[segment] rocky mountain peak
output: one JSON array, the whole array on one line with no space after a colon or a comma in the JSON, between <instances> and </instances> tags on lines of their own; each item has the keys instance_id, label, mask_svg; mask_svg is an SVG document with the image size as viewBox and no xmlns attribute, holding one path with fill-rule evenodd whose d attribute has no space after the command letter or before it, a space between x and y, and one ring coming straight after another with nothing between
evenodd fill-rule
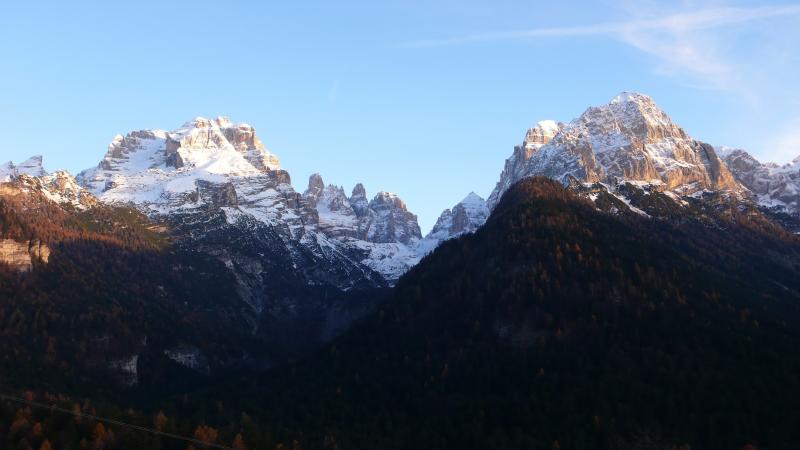
<instances>
[{"instance_id":1,"label":"rocky mountain peak","mask_svg":"<svg viewBox=\"0 0 800 450\"><path fill-rule=\"evenodd\" d=\"M800 163L800 157L793 162L782 166L774 163L763 163L742 149L725 149L724 154L724 162L739 182L752 192L759 204L769 208L779 210L800 218Z\"/></svg>"},{"instance_id":2,"label":"rocky mountain peak","mask_svg":"<svg viewBox=\"0 0 800 450\"><path fill-rule=\"evenodd\" d=\"M358 199L362 198L366 198L366 192L365 188L362 183L357 183L352 190L351 194L351 198L356 198Z\"/></svg>"},{"instance_id":3,"label":"rocky mountain peak","mask_svg":"<svg viewBox=\"0 0 800 450\"><path fill-rule=\"evenodd\" d=\"M5 162L7 163L0 164L0 182L7 182L11 181L14 176L16 172L15 167L12 161Z\"/></svg>"},{"instance_id":4,"label":"rocky mountain peak","mask_svg":"<svg viewBox=\"0 0 800 450\"><path fill-rule=\"evenodd\" d=\"M33 177L40 177L46 175L47 171L43 167L43 157L40 155L35 155L20 163L15 165L12 161L9 161L0 165L0 182L7 182L12 181L22 174L23 174Z\"/></svg>"},{"instance_id":5,"label":"rocky mountain peak","mask_svg":"<svg viewBox=\"0 0 800 450\"><path fill-rule=\"evenodd\" d=\"M43 176L47 174L43 167L43 159L42 155L34 155L16 166L17 172L26 174L31 176L38 177Z\"/></svg>"},{"instance_id":6,"label":"rocky mountain peak","mask_svg":"<svg viewBox=\"0 0 800 450\"><path fill-rule=\"evenodd\" d=\"M370 203L370 208L377 210L390 209L394 210L407 211L406 205L400 197L393 193L381 191L377 193Z\"/></svg>"},{"instance_id":7,"label":"rocky mountain peak","mask_svg":"<svg viewBox=\"0 0 800 450\"><path fill-rule=\"evenodd\" d=\"M279 169L279 159L269 152L257 136L253 127L245 123L235 124L225 117L220 117L214 120L198 117L166 135L165 152L167 165L177 169L187 165L195 166L211 163L211 167L233 173L246 173L250 170L264 171ZM242 157L248 164L237 161L237 156Z\"/></svg>"},{"instance_id":8,"label":"rocky mountain peak","mask_svg":"<svg viewBox=\"0 0 800 450\"><path fill-rule=\"evenodd\" d=\"M522 144L515 146L512 155L505 162L498 186L489 198L488 203L493 206L499 200L499 196L506 190L516 181L524 177L527 163L535 153L548 143L564 128L564 124L553 120L544 120L539 122L533 127L529 128L523 141Z\"/></svg>"},{"instance_id":9,"label":"rocky mountain peak","mask_svg":"<svg viewBox=\"0 0 800 450\"><path fill-rule=\"evenodd\" d=\"M306 190L303 194L304 197L310 199L310 202L315 205L325 189L325 185L323 179L319 173L315 173L309 176L308 186Z\"/></svg>"},{"instance_id":10,"label":"rocky mountain peak","mask_svg":"<svg viewBox=\"0 0 800 450\"><path fill-rule=\"evenodd\" d=\"M712 147L692 139L647 95L630 92L623 92L604 105L589 108L578 118L559 128L550 140L537 140L538 133L527 132L524 144L515 148L502 173L500 180L488 200L490 209L494 207L502 194L514 183L526 177L540 175L557 180L566 185L573 182L591 183L602 182L613 187L623 182L649 185L659 190L673 191L677 195L690 195L703 190L724 190L740 194L746 191L735 179Z\"/></svg>"},{"instance_id":11,"label":"rocky mountain peak","mask_svg":"<svg viewBox=\"0 0 800 450\"><path fill-rule=\"evenodd\" d=\"M76 179L69 172L62 170L61 170L39 177L46 196L57 203L62 204L67 203L79 209L85 209L93 207L99 203L96 197L80 186Z\"/></svg>"},{"instance_id":12,"label":"rocky mountain peak","mask_svg":"<svg viewBox=\"0 0 800 450\"><path fill-rule=\"evenodd\" d=\"M44 197L61 205L67 204L79 209L86 209L97 205L97 199L87 191L81 187L73 176L66 171L60 170L49 174L43 167L43 159L41 155L36 155L17 165L10 162L0 165L0 182L14 183L19 187L42 194Z\"/></svg>"},{"instance_id":13,"label":"rocky mountain peak","mask_svg":"<svg viewBox=\"0 0 800 450\"><path fill-rule=\"evenodd\" d=\"M214 235L203 224L221 220L226 233L252 233L254 229L267 229L285 248L273 247L270 252L285 251L287 257L303 259L309 254L318 260L310 284L330 279L330 273L322 274L323 267L335 272L335 285L348 288L363 281L373 283L378 272L391 282L396 279L419 259L413 249L420 234L416 218L399 198L381 194L377 201L368 202L364 187L358 184L349 199L341 186L326 185L321 175L315 173L309 177L308 187L302 195L294 190L288 172L279 168L277 158L268 151L249 124L235 123L224 117L213 119L197 117L174 131L143 130L115 136L99 166L79 174L80 182L107 203L134 205L145 213L163 220L195 223L202 229L191 229L192 236ZM342 271L351 271L353 276L341 278Z\"/></svg>"},{"instance_id":14,"label":"rocky mountain peak","mask_svg":"<svg viewBox=\"0 0 800 450\"><path fill-rule=\"evenodd\" d=\"M160 130L141 130L115 136L109 146L105 156L96 168L84 171L78 175L78 181L105 202L132 203L162 209L201 205L203 199L223 197L200 195L218 187L224 187L231 177L251 177L251 186L259 185L261 190L290 183L288 174L280 169L278 158L268 151L249 124L235 123L224 117L213 119L197 117L171 132ZM224 198L230 200L234 198L228 186ZM199 187L198 180L208 182Z\"/></svg>"},{"instance_id":15,"label":"rocky mountain peak","mask_svg":"<svg viewBox=\"0 0 800 450\"><path fill-rule=\"evenodd\" d=\"M537 150L547 143L564 127L564 123L559 123L553 120L544 120L537 123L538 124L527 131L523 145L524 148L530 150Z\"/></svg>"},{"instance_id":16,"label":"rocky mountain peak","mask_svg":"<svg viewBox=\"0 0 800 450\"><path fill-rule=\"evenodd\" d=\"M580 124L578 131L587 131L594 136L611 133L626 136L630 140L640 143L660 142L666 139L688 139L687 135L683 129L673 123L670 117L647 95L631 92L622 92L611 100L607 105L596 107L590 107L578 120Z\"/></svg>"},{"instance_id":17,"label":"rocky mountain peak","mask_svg":"<svg viewBox=\"0 0 800 450\"><path fill-rule=\"evenodd\" d=\"M364 223L363 231L365 239L371 242L382 243L398 242L407 245L415 245L421 237L421 232L417 220L417 216L407 210L406 204L396 194L381 191L369 203L370 215Z\"/></svg>"},{"instance_id":18,"label":"rocky mountain peak","mask_svg":"<svg viewBox=\"0 0 800 450\"><path fill-rule=\"evenodd\" d=\"M651 97L645 94L632 91L622 91L611 100L609 104L636 103L642 104L646 103L651 104L655 104Z\"/></svg>"},{"instance_id":19,"label":"rocky mountain peak","mask_svg":"<svg viewBox=\"0 0 800 450\"><path fill-rule=\"evenodd\" d=\"M356 215L360 218L365 215L369 205L368 203L367 194L363 184L357 183L354 187L352 191L351 196L349 200L352 207Z\"/></svg>"},{"instance_id":20,"label":"rocky mountain peak","mask_svg":"<svg viewBox=\"0 0 800 450\"><path fill-rule=\"evenodd\" d=\"M728 167L732 171L740 173L754 169L762 165L762 163L744 150L740 149L730 149L725 152L723 156Z\"/></svg>"},{"instance_id":21,"label":"rocky mountain peak","mask_svg":"<svg viewBox=\"0 0 800 450\"><path fill-rule=\"evenodd\" d=\"M420 243L420 251L423 253L428 253L434 249L443 241L468 233L474 232L485 222L488 217L490 212L487 206L487 202L481 197L473 192L470 192L465 198L451 208L442 212L433 228Z\"/></svg>"},{"instance_id":22,"label":"rocky mountain peak","mask_svg":"<svg viewBox=\"0 0 800 450\"><path fill-rule=\"evenodd\" d=\"M470 192L458 205L481 205L485 204L485 200L474 192Z\"/></svg>"}]
</instances>

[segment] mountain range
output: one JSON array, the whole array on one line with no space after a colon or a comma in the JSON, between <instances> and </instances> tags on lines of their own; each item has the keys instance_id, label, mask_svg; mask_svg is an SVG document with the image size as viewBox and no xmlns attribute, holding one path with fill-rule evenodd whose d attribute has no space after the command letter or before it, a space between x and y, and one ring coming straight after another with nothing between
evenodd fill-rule
<instances>
[{"instance_id":1,"label":"mountain range","mask_svg":"<svg viewBox=\"0 0 800 450\"><path fill-rule=\"evenodd\" d=\"M313 173L302 192L249 124L198 117L171 131L143 130L115 136L98 165L73 176L66 171L46 172L41 157L0 165L0 262L0 312L3 384L23 387L26 380L40 380L49 389L136 394L144 401L210 385L209 399L231 396L271 420L277 433L330 444L321 429L330 429L351 448L448 448L557 448L632 448L640 437L671 444L699 443L700 448L731 448L753 438L776 445L800 440L779 414L790 417L777 386L794 395L797 383L783 375L799 368L794 356L800 259L800 159L785 165L762 163L743 150L712 146L691 137L646 95L626 92L567 123L543 119L530 129L508 159L487 200L472 192L442 213L429 233L423 237L416 217L398 195L383 190L370 197L360 182L348 193ZM742 384L745 379L729 371L746 367L774 408L771 412L753 396L741 399L732 420L718 413L727 403L718 383ZM706 407L687 397L689 421L681 421L679 408L666 398L691 392L709 402ZM703 423L716 429L742 426L726 440L713 441L702 434ZM578 410L584 422L534 420L551 410L565 417ZM551 425L508 434L509 423ZM622 395L615 382L633 386L630 396ZM498 441L487 440L493 425L502 431ZM635 398L652 398L652 408L636 403ZM658 370L681 374L673 381ZM207 408L193 399L186 408ZM424 435L408 437L413 429L424 429ZM257 433L250 440L275 441ZM217 414L223 422L237 411ZM775 426L769 431L757 424L766 421ZM701 387L686 390L689 378Z\"/></svg>"},{"instance_id":2,"label":"mountain range","mask_svg":"<svg viewBox=\"0 0 800 450\"><path fill-rule=\"evenodd\" d=\"M358 314L342 311L336 300L317 301L320 291L344 298L394 285L401 276L444 241L478 230L509 187L526 178L539 175L553 179L594 201L599 209L618 214L631 213L663 219L666 214L697 214L698 202L711 197L743 207L757 207L792 231L800 231L800 164L762 164L744 151L712 146L692 138L645 94L623 92L605 105L588 108L581 116L568 123L546 120L536 123L506 161L498 183L486 201L473 192L442 213L431 231L423 238L416 217L399 196L381 190L370 199L364 186L358 183L348 196L341 186L326 185L319 173L311 176L303 193L293 187L290 174L280 166L279 158L265 147L252 126L221 117L214 119L197 118L172 131L142 130L115 136L99 164L73 177L65 171L47 173L39 155L16 165L10 162L0 166L0 179L7 185L38 193L69 210L88 212L103 205L133 208L147 217L170 238L175 248L203 253L223 264L235 282L232 290L243 306L240 318L251 333L285 342L280 346L314 346L344 329ZM26 250L6 239L6 261L23 269L33 266ZM307 330L300 340L289 337L298 328Z\"/></svg>"},{"instance_id":3,"label":"mountain range","mask_svg":"<svg viewBox=\"0 0 800 450\"><path fill-rule=\"evenodd\" d=\"M590 108L568 124L545 119L527 132L523 143L515 148L486 202L473 192L458 204L444 211L429 234L422 238L416 217L398 196L381 190L370 201L362 184L355 185L349 198L341 187L325 185L319 173L311 176L304 192L295 191L288 173L281 168L278 157L265 148L252 126L223 118L207 119L199 117L172 131L143 130L115 136L99 166L82 172L74 179L63 170L50 175L43 169L40 155L16 165L10 162L0 166L0 180L11 182L21 175L36 178L55 201L90 206L90 193L101 203L132 206L157 220L185 219L206 209L220 212L228 226L236 229L238 222L263 225L278 233L291 253L305 252L349 268L346 275L316 275L342 290L363 282L368 284L393 283L442 241L479 228L507 188L528 176L545 176L566 184L595 185L628 202L619 187L631 185L640 190L664 192L680 204L683 197L718 192L755 203L774 212L800 218L800 167L797 160L784 166L760 162L743 150L714 147L692 138L646 95L624 91L605 105Z\"/></svg>"}]
</instances>

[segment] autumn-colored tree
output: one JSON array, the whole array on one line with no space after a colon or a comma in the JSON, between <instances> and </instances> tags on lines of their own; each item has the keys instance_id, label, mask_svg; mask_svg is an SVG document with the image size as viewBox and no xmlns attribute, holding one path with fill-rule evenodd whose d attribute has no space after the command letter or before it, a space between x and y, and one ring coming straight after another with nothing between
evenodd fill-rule
<instances>
[{"instance_id":1,"label":"autumn-colored tree","mask_svg":"<svg viewBox=\"0 0 800 450\"><path fill-rule=\"evenodd\" d=\"M246 450L247 447L245 446L243 437L242 437L241 433L240 433L235 436L235 437L232 444L232 447L237 450Z\"/></svg>"},{"instance_id":2,"label":"autumn-colored tree","mask_svg":"<svg viewBox=\"0 0 800 450\"><path fill-rule=\"evenodd\" d=\"M82 412L81 408L79 404L76 403L72 405L72 414L74 415L76 424L77 423L81 423L81 416Z\"/></svg>"},{"instance_id":3,"label":"autumn-colored tree","mask_svg":"<svg viewBox=\"0 0 800 450\"><path fill-rule=\"evenodd\" d=\"M52 447L49 440L45 439L41 445L39 449L40 450L52 450Z\"/></svg>"},{"instance_id":4,"label":"autumn-colored tree","mask_svg":"<svg viewBox=\"0 0 800 450\"><path fill-rule=\"evenodd\" d=\"M19 409L16 413L15 418L11 425L9 429L9 433L13 435L19 433L26 431L30 426L28 419L28 415L24 409Z\"/></svg>"},{"instance_id":5,"label":"autumn-colored tree","mask_svg":"<svg viewBox=\"0 0 800 450\"><path fill-rule=\"evenodd\" d=\"M104 425L99 421L94 428L93 433L93 448L96 450L101 450L105 447L106 430Z\"/></svg>"},{"instance_id":6,"label":"autumn-colored tree","mask_svg":"<svg viewBox=\"0 0 800 450\"><path fill-rule=\"evenodd\" d=\"M168 419L164 413L162 412L164 411L159 410L159 411L155 418L154 419L154 425L155 429L159 431L163 431L168 421Z\"/></svg>"},{"instance_id":7,"label":"autumn-colored tree","mask_svg":"<svg viewBox=\"0 0 800 450\"><path fill-rule=\"evenodd\" d=\"M218 430L211 427L203 425L199 425L196 430L194 434L194 438L205 443L213 444L216 443L218 436Z\"/></svg>"}]
</instances>

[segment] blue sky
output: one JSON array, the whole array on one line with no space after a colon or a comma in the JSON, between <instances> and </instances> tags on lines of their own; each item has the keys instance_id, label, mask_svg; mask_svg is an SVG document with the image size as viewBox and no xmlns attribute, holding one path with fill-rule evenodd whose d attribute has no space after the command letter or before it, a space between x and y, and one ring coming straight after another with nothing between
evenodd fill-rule
<instances>
[{"instance_id":1,"label":"blue sky","mask_svg":"<svg viewBox=\"0 0 800 450\"><path fill-rule=\"evenodd\" d=\"M5 5L0 20L0 115L0 160L20 161L33 154L44 154L47 169L66 168L73 172L98 164L114 134L145 128L171 129L196 116L225 116L254 125L267 146L278 155L301 192L310 173L320 172L326 182L343 185L348 192L358 180L364 183L370 196L380 189L399 193L418 216L425 233L441 211L473 190L484 197L492 190L504 163L529 126L542 119L571 120L589 106L606 102L623 89L647 93L694 137L708 142L745 148L763 160L786 162L800 154L800 3L780 1L625 1L568 2L432 0L281 2L15 2Z\"/></svg>"}]
</instances>

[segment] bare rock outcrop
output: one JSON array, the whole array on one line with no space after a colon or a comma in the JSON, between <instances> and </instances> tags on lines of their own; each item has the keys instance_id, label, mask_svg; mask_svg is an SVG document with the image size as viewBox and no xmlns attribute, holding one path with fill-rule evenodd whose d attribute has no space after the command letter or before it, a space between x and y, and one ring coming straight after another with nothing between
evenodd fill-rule
<instances>
[{"instance_id":1,"label":"bare rock outcrop","mask_svg":"<svg viewBox=\"0 0 800 450\"><path fill-rule=\"evenodd\" d=\"M5 264L14 269L23 272L27 272L31 270L35 261L39 261L45 263L49 262L50 253L50 249L47 245L36 239L25 242L21 242L11 239L0 239L0 262Z\"/></svg>"}]
</instances>

